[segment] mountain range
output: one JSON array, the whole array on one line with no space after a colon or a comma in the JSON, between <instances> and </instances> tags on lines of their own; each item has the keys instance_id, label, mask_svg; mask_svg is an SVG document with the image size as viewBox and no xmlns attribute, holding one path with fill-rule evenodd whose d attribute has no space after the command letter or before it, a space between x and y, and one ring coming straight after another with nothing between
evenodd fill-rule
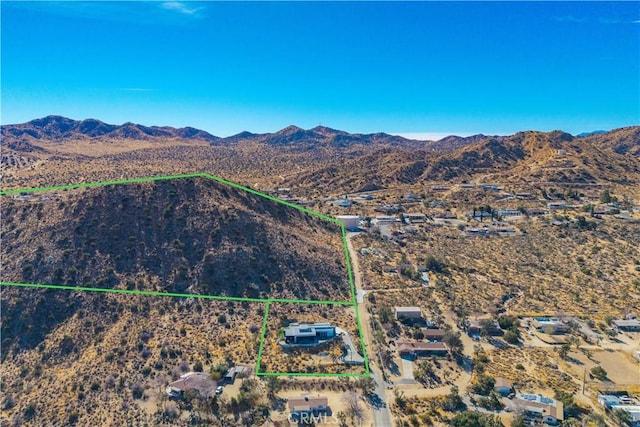
<instances>
[{"instance_id":1,"label":"mountain range","mask_svg":"<svg viewBox=\"0 0 640 427\"><path fill-rule=\"evenodd\" d=\"M306 130L296 126L289 126L276 132L257 134L246 131L230 137L221 138L195 128L149 127L131 123L112 125L93 119L78 121L58 116L49 116L22 124L2 126L3 148L2 165L9 168L16 167L24 169L38 163L40 168L52 168L50 181L61 179L60 169L68 176L63 182L85 179L87 175L76 172L92 158L107 161L99 167L113 169L114 177L123 176L123 166L138 164L145 169L153 161L159 171L169 170L175 173L178 157L189 163L188 171L209 169L213 164L213 172L237 179L259 179L265 186L284 185L312 194L322 192L366 191L400 185L410 185L425 182L462 181L598 183L605 182L626 184L640 182L640 125L575 136L559 130L550 132L524 131L509 135L448 136L437 141L418 141L384 133L356 134L321 126ZM98 173L94 162L89 168L103 180L106 170ZM6 184L14 185L19 182L8 176ZM114 169L108 166L114 162L120 165Z\"/></svg>"},{"instance_id":2,"label":"mountain range","mask_svg":"<svg viewBox=\"0 0 640 427\"><path fill-rule=\"evenodd\" d=\"M165 126L146 126L129 122L120 125L108 124L96 119L75 120L60 116L51 115L20 124L2 125L1 133L6 142L15 145L19 142L23 143L31 140L57 142L65 140L118 139L138 140L179 139L205 141L214 144L231 144L249 141L278 145L304 144L343 147L359 144L374 145L389 145L426 148L432 150L449 150L485 139L485 135L476 135L468 137L449 136L438 141L419 141L381 132L369 134L355 133L354 134L324 126L319 126L306 130L293 125L288 126L276 132L259 134L246 131L228 137L222 138L192 127L176 128Z\"/></svg>"}]
</instances>

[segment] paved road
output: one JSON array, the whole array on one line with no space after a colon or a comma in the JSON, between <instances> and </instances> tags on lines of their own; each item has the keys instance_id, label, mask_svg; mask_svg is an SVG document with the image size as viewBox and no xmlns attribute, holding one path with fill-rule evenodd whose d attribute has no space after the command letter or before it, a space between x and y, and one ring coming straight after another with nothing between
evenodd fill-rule
<instances>
[{"instance_id":1,"label":"paved road","mask_svg":"<svg viewBox=\"0 0 640 427\"><path fill-rule=\"evenodd\" d=\"M364 302L358 301L358 311L363 331L363 335L369 361L371 376L376 381L375 397L375 401L372 405L373 423L374 427L394 427L393 421L389 407L389 402L387 398L387 385L377 367L376 356L373 352L374 346L371 329L371 325L368 311ZM347 233L347 245L351 261L355 287L359 294L362 290L362 285L361 274L358 261L358 254L352 245L351 238L359 233Z\"/></svg>"}]
</instances>

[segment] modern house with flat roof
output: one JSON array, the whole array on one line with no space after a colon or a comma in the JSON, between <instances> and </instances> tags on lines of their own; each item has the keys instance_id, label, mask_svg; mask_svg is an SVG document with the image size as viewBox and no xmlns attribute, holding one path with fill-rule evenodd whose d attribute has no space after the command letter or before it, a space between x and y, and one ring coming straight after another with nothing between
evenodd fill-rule
<instances>
[{"instance_id":1,"label":"modern house with flat roof","mask_svg":"<svg viewBox=\"0 0 640 427\"><path fill-rule=\"evenodd\" d=\"M287 344L310 345L320 344L329 340L330 340L336 336L336 327L328 323L290 323L288 327L284 329L285 340Z\"/></svg>"}]
</instances>

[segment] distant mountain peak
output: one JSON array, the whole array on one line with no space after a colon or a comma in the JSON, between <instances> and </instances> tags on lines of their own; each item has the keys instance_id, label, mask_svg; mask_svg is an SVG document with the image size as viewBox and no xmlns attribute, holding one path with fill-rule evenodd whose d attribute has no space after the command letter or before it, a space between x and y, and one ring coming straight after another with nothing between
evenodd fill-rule
<instances>
[{"instance_id":1,"label":"distant mountain peak","mask_svg":"<svg viewBox=\"0 0 640 427\"><path fill-rule=\"evenodd\" d=\"M580 133L576 135L576 137L580 138L593 135L603 134L607 133L607 131L601 130L594 130L596 131L584 132Z\"/></svg>"},{"instance_id":2,"label":"distant mountain peak","mask_svg":"<svg viewBox=\"0 0 640 427\"><path fill-rule=\"evenodd\" d=\"M293 133L303 131L305 130L295 125L290 125L286 127L275 133L280 134L284 134Z\"/></svg>"},{"instance_id":3,"label":"distant mountain peak","mask_svg":"<svg viewBox=\"0 0 640 427\"><path fill-rule=\"evenodd\" d=\"M178 129L171 127L145 126L128 121L120 125L108 124L99 120L91 118L80 121L57 115L52 115L36 119L25 123L10 125L3 125L1 133L4 138L47 140L60 140L72 138L76 139L104 137L109 138L145 139L161 138L179 138L205 140L211 142L221 139L204 131L193 128L184 128Z\"/></svg>"}]
</instances>

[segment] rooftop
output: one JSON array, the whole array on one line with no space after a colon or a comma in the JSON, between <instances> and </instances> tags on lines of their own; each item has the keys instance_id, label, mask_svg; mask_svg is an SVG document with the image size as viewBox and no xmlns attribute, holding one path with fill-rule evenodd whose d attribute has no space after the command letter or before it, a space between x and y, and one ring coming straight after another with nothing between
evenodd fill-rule
<instances>
[{"instance_id":1,"label":"rooftop","mask_svg":"<svg viewBox=\"0 0 640 427\"><path fill-rule=\"evenodd\" d=\"M319 407L326 407L328 404L328 398L324 396L303 396L299 397L288 398L288 402L289 408L291 412L307 412Z\"/></svg>"},{"instance_id":2,"label":"rooftop","mask_svg":"<svg viewBox=\"0 0 640 427\"><path fill-rule=\"evenodd\" d=\"M619 319L616 319L611 322L616 326L621 327L640 327L640 321L636 319L623 320Z\"/></svg>"},{"instance_id":3,"label":"rooftop","mask_svg":"<svg viewBox=\"0 0 640 427\"><path fill-rule=\"evenodd\" d=\"M429 351L447 351L446 347L443 343L439 342L417 342L401 340L395 341L397 352Z\"/></svg>"},{"instance_id":4,"label":"rooftop","mask_svg":"<svg viewBox=\"0 0 640 427\"><path fill-rule=\"evenodd\" d=\"M539 413L543 416L550 416L560 420L564 420L563 406L562 402L541 395L531 394L517 394L514 400L515 404L531 412L535 412Z\"/></svg>"},{"instance_id":5,"label":"rooftop","mask_svg":"<svg viewBox=\"0 0 640 427\"><path fill-rule=\"evenodd\" d=\"M216 386L218 382L211 380L209 373L199 372L189 372L179 377L179 379L171 383L167 386L167 390L171 389L183 391L192 390L198 390L201 394L206 395L212 391Z\"/></svg>"},{"instance_id":6,"label":"rooftop","mask_svg":"<svg viewBox=\"0 0 640 427\"><path fill-rule=\"evenodd\" d=\"M329 323L325 322L309 323L294 323L296 322L288 324L290 325L284 329L285 336L315 336L318 329L335 329L335 327Z\"/></svg>"},{"instance_id":7,"label":"rooftop","mask_svg":"<svg viewBox=\"0 0 640 427\"><path fill-rule=\"evenodd\" d=\"M412 306L409 306L405 307L395 307L395 311L398 312L421 312L421 311L420 307Z\"/></svg>"}]
</instances>

